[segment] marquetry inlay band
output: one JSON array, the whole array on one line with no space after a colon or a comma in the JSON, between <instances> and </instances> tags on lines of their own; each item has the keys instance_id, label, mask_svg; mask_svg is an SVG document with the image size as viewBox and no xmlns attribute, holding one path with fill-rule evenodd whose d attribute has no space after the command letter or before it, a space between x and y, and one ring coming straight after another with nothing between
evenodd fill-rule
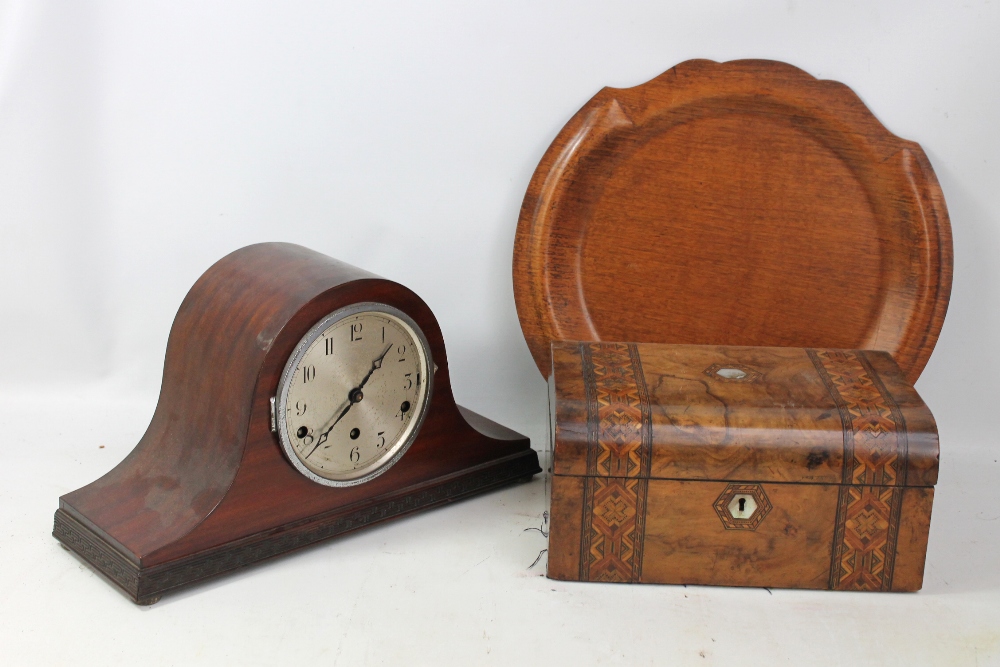
<instances>
[{"instance_id":1,"label":"marquetry inlay band","mask_svg":"<svg viewBox=\"0 0 1000 667\"><path fill-rule=\"evenodd\" d=\"M588 419L588 448L587 477L584 483L583 520L581 534L581 579L595 581L636 582L640 580L647 491L651 454L651 421L649 400L638 351L635 345L611 343L585 343L580 346L587 397Z\"/></svg>"},{"instance_id":2,"label":"marquetry inlay band","mask_svg":"<svg viewBox=\"0 0 1000 667\"><path fill-rule=\"evenodd\" d=\"M902 497L907 468L907 444L906 425L901 412L862 351L826 350L806 350L839 410L844 434L844 459L833 546L829 585L831 589L852 590L891 590Z\"/></svg>"}]
</instances>

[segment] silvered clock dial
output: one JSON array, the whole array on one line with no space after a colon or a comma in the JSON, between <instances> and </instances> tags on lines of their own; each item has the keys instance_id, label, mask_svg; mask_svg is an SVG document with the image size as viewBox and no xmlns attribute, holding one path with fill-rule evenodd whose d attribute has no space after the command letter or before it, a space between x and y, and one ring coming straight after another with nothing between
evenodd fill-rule
<instances>
[{"instance_id":1,"label":"silvered clock dial","mask_svg":"<svg viewBox=\"0 0 1000 667\"><path fill-rule=\"evenodd\" d=\"M321 319L303 336L285 365L274 401L274 425L287 458L301 473L315 482L329 486L349 486L363 483L381 474L401 458L418 433L431 397L434 367L426 338L413 320L395 307L366 301L342 308Z\"/></svg>"}]
</instances>

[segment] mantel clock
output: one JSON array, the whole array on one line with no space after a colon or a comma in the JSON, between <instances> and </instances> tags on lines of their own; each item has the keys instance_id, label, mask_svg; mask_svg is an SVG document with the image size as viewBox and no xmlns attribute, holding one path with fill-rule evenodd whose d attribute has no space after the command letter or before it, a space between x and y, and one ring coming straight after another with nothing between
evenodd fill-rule
<instances>
[{"instance_id":1,"label":"mantel clock","mask_svg":"<svg viewBox=\"0 0 1000 667\"><path fill-rule=\"evenodd\" d=\"M408 288L307 249L289 244L267 243L242 248L219 261L198 280L180 306L169 337L160 397L149 428L132 453L104 477L60 498L53 534L139 604L152 604L166 591L316 543L327 538L534 476L541 468L527 438L454 403L441 330L427 305Z\"/></svg>"}]
</instances>

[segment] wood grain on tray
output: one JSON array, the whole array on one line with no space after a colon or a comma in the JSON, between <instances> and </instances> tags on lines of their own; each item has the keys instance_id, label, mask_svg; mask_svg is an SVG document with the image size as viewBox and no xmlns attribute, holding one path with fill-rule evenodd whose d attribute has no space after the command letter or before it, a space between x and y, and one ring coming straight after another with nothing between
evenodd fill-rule
<instances>
[{"instance_id":1,"label":"wood grain on tray","mask_svg":"<svg viewBox=\"0 0 1000 667\"><path fill-rule=\"evenodd\" d=\"M536 170L522 205L515 243L513 274L518 315L530 350L543 375L549 374L551 340L582 340L878 349L890 352L912 383L921 374L940 332L950 295L952 266L950 226L942 192L921 146L890 134L845 84L818 80L791 65L755 59L725 63L697 60L683 63L643 85L626 89L604 88L573 117L555 139Z\"/></svg>"}]
</instances>

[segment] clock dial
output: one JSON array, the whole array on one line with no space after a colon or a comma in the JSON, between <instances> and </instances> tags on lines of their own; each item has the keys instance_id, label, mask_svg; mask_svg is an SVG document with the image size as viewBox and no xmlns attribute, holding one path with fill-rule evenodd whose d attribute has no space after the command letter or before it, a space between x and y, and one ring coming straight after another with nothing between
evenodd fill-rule
<instances>
[{"instance_id":1,"label":"clock dial","mask_svg":"<svg viewBox=\"0 0 1000 667\"><path fill-rule=\"evenodd\" d=\"M280 381L276 401L276 426L285 454L297 469L315 482L332 486L354 485L367 481L387 470L406 451L420 427L431 393L433 364L425 337L415 323L401 311L383 304L361 303L331 313L310 330L292 353Z\"/></svg>"}]
</instances>

